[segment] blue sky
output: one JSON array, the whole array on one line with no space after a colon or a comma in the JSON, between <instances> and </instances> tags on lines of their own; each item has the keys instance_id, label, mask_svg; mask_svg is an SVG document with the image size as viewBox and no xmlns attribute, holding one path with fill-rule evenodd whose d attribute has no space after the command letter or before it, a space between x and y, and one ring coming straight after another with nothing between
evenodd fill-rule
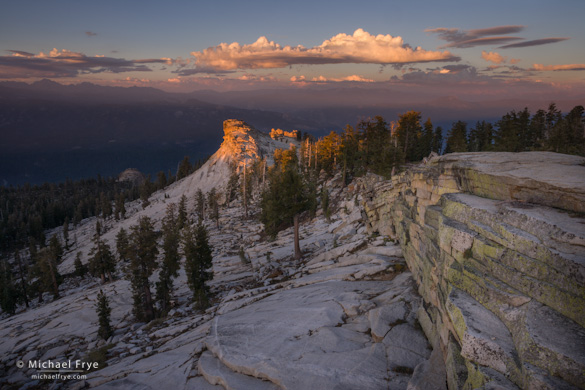
<instances>
[{"instance_id":1,"label":"blue sky","mask_svg":"<svg viewBox=\"0 0 585 390\"><path fill-rule=\"evenodd\" d=\"M585 0L542 1L538 0L476 1L299 1L295 2L259 1L223 1L211 2L189 1L20 1L4 2L0 16L0 80L32 82L46 77L66 84L88 81L106 85L140 85L179 91L210 88L221 90L260 88L298 88L314 85L347 84L363 87L386 87L406 83L416 88L448 88L476 93L497 93L516 87L527 92L578 94L585 82ZM267 40L252 46L260 37ZM234 44L238 45L219 47L221 43Z\"/></svg>"}]
</instances>

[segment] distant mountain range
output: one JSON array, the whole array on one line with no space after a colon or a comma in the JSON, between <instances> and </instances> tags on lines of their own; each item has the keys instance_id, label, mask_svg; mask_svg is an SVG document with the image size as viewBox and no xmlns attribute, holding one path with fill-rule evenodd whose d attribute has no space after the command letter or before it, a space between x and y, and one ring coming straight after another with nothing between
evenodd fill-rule
<instances>
[{"instance_id":1,"label":"distant mountain range","mask_svg":"<svg viewBox=\"0 0 585 390\"><path fill-rule=\"evenodd\" d=\"M471 126L478 120L494 121L510 110L547 108L549 101L522 101L507 99L479 102L466 101L454 96L425 95L374 87L336 87L321 85L299 88L220 92L208 90L185 93L172 93L145 87L108 87L87 83L64 85L47 79L30 84L18 82L0 82L0 185L61 181L68 177L75 179L98 175L114 175L129 167L135 167L146 173L176 169L177 162L187 155L196 160L211 155L222 141L222 122L229 118L238 118L255 124L259 130L268 131L272 128L307 131L317 136L341 129L347 124L355 125L362 119L381 115L388 121L396 120L400 114L410 110L422 111L423 121L430 116L435 126L440 125L447 131L455 120L466 120ZM585 98L556 102L565 113L577 104L585 105Z\"/></svg>"}]
</instances>

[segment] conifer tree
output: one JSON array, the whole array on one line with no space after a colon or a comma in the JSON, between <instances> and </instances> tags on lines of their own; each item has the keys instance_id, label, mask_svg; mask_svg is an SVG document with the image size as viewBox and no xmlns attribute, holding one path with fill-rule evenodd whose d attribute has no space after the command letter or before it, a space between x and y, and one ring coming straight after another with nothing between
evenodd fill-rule
<instances>
[{"instance_id":1,"label":"conifer tree","mask_svg":"<svg viewBox=\"0 0 585 390\"><path fill-rule=\"evenodd\" d=\"M187 224L187 199L185 195L183 194L180 199L177 212L178 213L177 218L177 225L179 230L183 229L186 224Z\"/></svg>"},{"instance_id":2,"label":"conifer tree","mask_svg":"<svg viewBox=\"0 0 585 390\"><path fill-rule=\"evenodd\" d=\"M199 221L204 221L205 217L205 197L201 189L198 189L196 193L195 200L195 212L198 217Z\"/></svg>"},{"instance_id":3,"label":"conifer tree","mask_svg":"<svg viewBox=\"0 0 585 390\"><path fill-rule=\"evenodd\" d=\"M131 249L130 263L128 271L128 277L132 285L134 306L133 309L135 317L138 321L151 321L155 316L149 278L157 267L157 256L159 252L157 245L157 236L152 222L148 216L141 216L137 225L133 226L130 237Z\"/></svg>"},{"instance_id":4,"label":"conifer tree","mask_svg":"<svg viewBox=\"0 0 585 390\"><path fill-rule=\"evenodd\" d=\"M207 231L204 225L199 222L194 231L191 226L187 226L184 231L183 238L183 249L185 257L185 268L187 275L189 286L193 294L193 298L199 309L204 309L208 306L209 292L209 288L205 283L213 278L213 273L208 271L212 266L212 249L208 241Z\"/></svg>"},{"instance_id":5,"label":"conifer tree","mask_svg":"<svg viewBox=\"0 0 585 390\"><path fill-rule=\"evenodd\" d=\"M180 265L179 245L180 241L179 230L177 224L177 205L173 203L167 206L166 214L163 220L162 228L163 240L162 247L164 252L164 256L159 274L159 280L156 284L156 298L160 306L161 311L161 315L165 315L170 309L170 302L172 297L173 287L173 278L177 278Z\"/></svg>"},{"instance_id":6,"label":"conifer tree","mask_svg":"<svg viewBox=\"0 0 585 390\"><path fill-rule=\"evenodd\" d=\"M115 206L115 217L117 220L121 219L125 219L125 215L126 211L125 206L125 197L123 193L121 193L116 197Z\"/></svg>"},{"instance_id":7,"label":"conifer tree","mask_svg":"<svg viewBox=\"0 0 585 390\"><path fill-rule=\"evenodd\" d=\"M87 266L83 264L81 260L82 252L77 252L76 257L74 263L75 271L75 275L83 278L87 272Z\"/></svg>"},{"instance_id":8,"label":"conifer tree","mask_svg":"<svg viewBox=\"0 0 585 390\"><path fill-rule=\"evenodd\" d=\"M116 236L116 249L118 254L118 258L120 262L125 262L129 260L131 255L130 251L130 247L129 238L126 230L122 227L119 231Z\"/></svg>"},{"instance_id":9,"label":"conifer tree","mask_svg":"<svg viewBox=\"0 0 585 390\"><path fill-rule=\"evenodd\" d=\"M65 248L66 250L69 249L69 218L65 216L65 220L63 224L63 228L62 232L63 238L65 244Z\"/></svg>"},{"instance_id":10,"label":"conifer tree","mask_svg":"<svg viewBox=\"0 0 585 390\"><path fill-rule=\"evenodd\" d=\"M14 314L16 310L17 304L18 291L14 285L12 272L9 264L6 258L0 258L0 308L5 312L10 314Z\"/></svg>"},{"instance_id":11,"label":"conifer tree","mask_svg":"<svg viewBox=\"0 0 585 390\"><path fill-rule=\"evenodd\" d=\"M207 195L207 201L208 207L210 210L210 217L216 222L216 226L219 230L219 209L218 196L215 187L213 187Z\"/></svg>"},{"instance_id":12,"label":"conifer tree","mask_svg":"<svg viewBox=\"0 0 585 390\"><path fill-rule=\"evenodd\" d=\"M299 258L302 256L298 242L299 238L298 229L298 217L301 212L307 210L309 206L307 187L297 169L296 165L291 165L282 172L277 165L271 169L269 175L269 185L262 195L261 205L262 209L260 219L264 224L266 233L273 237L281 230L289 226L294 225L295 229L295 258Z\"/></svg>"},{"instance_id":13,"label":"conifer tree","mask_svg":"<svg viewBox=\"0 0 585 390\"><path fill-rule=\"evenodd\" d=\"M20 280L21 295L27 308L29 307L29 303L28 294L29 294L28 283L26 279L26 275L28 274L27 264L25 262L22 258L18 249L15 253L15 258L18 268Z\"/></svg>"},{"instance_id":14,"label":"conifer tree","mask_svg":"<svg viewBox=\"0 0 585 390\"><path fill-rule=\"evenodd\" d=\"M461 121L456 121L453 125L448 137L446 146L445 153L464 152L468 151L467 140L467 136L466 123Z\"/></svg>"},{"instance_id":15,"label":"conifer tree","mask_svg":"<svg viewBox=\"0 0 585 390\"><path fill-rule=\"evenodd\" d=\"M39 302L42 301L42 292L47 291L52 293L55 300L59 297L59 286L62 280L62 278L58 271L57 265L59 260L54 250L53 252L50 247L45 247L38 251L34 273L39 279L38 292L39 290Z\"/></svg>"},{"instance_id":16,"label":"conifer tree","mask_svg":"<svg viewBox=\"0 0 585 390\"><path fill-rule=\"evenodd\" d=\"M109 282L113 281L112 272L115 272L115 259L108 244L101 239L101 235L96 233L93 238L94 245L90 251L89 268L90 273L94 276L100 276L102 284L105 283L107 274ZM96 232L99 230L96 227Z\"/></svg>"},{"instance_id":17,"label":"conifer tree","mask_svg":"<svg viewBox=\"0 0 585 390\"><path fill-rule=\"evenodd\" d=\"M192 171L192 166L191 164L188 156L185 156L183 160L180 163L177 171L176 178L177 181L189 175Z\"/></svg>"},{"instance_id":18,"label":"conifer tree","mask_svg":"<svg viewBox=\"0 0 585 390\"><path fill-rule=\"evenodd\" d=\"M434 152L440 155L442 154L443 144L443 130L441 126L438 126L435 130L434 132L432 146L432 152Z\"/></svg>"},{"instance_id":19,"label":"conifer tree","mask_svg":"<svg viewBox=\"0 0 585 390\"><path fill-rule=\"evenodd\" d=\"M98 334L103 340L107 340L113 333L110 316L111 316L111 310L107 296L100 290L97 296L96 311L97 311L99 327L98 330Z\"/></svg>"}]
</instances>

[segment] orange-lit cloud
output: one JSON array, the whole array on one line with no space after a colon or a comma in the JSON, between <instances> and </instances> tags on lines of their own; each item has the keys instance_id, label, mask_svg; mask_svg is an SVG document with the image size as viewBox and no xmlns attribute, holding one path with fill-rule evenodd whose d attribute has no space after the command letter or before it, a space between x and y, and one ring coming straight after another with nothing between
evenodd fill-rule
<instances>
[{"instance_id":1,"label":"orange-lit cloud","mask_svg":"<svg viewBox=\"0 0 585 390\"><path fill-rule=\"evenodd\" d=\"M303 75L299 76L292 76L290 79L291 82L298 82L303 83L307 82L316 83L326 83L349 82L371 83L376 82L372 79L368 79L358 75L352 75L341 78L328 78L321 75L317 77L313 77L313 78L309 80Z\"/></svg>"},{"instance_id":2,"label":"orange-lit cloud","mask_svg":"<svg viewBox=\"0 0 585 390\"><path fill-rule=\"evenodd\" d=\"M482 58L488 62L492 62L496 64L500 64L506 62L507 58L495 52L490 52L482 51Z\"/></svg>"},{"instance_id":3,"label":"orange-lit cloud","mask_svg":"<svg viewBox=\"0 0 585 390\"><path fill-rule=\"evenodd\" d=\"M551 65L547 66L540 64L534 64L532 70L539 71L581 71L585 70L585 64L577 64L555 65Z\"/></svg>"},{"instance_id":4,"label":"orange-lit cloud","mask_svg":"<svg viewBox=\"0 0 585 390\"><path fill-rule=\"evenodd\" d=\"M48 53L41 52L37 55L19 50L8 50L13 55L7 56L0 56L0 78L34 78L45 77L50 78L73 77L83 74L108 72L111 73L118 73L136 71L152 71L146 64L170 64L174 62L170 58L129 60L102 56L86 56L85 54L64 49L60 50L55 48Z\"/></svg>"},{"instance_id":5,"label":"orange-lit cloud","mask_svg":"<svg viewBox=\"0 0 585 390\"><path fill-rule=\"evenodd\" d=\"M255 43L242 45L236 41L230 44L225 43L197 52L190 53L195 57L196 68L191 70L191 73L207 73L242 69L283 68L291 65L304 64L368 63L377 64L398 64L439 61L456 61L460 59L447 51L428 51L419 47L413 48L403 42L402 38L389 35L373 35L359 28L351 35L341 33L325 41L321 45L310 48L306 48L302 46L282 46L261 36Z\"/></svg>"}]
</instances>

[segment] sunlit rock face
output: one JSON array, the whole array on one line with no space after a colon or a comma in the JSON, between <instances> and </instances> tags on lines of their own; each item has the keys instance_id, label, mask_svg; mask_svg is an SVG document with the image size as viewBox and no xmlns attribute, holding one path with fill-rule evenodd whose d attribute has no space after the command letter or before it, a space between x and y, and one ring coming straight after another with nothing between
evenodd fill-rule
<instances>
[{"instance_id":1,"label":"sunlit rock face","mask_svg":"<svg viewBox=\"0 0 585 390\"><path fill-rule=\"evenodd\" d=\"M366 191L363 205L368 217L369 229L397 238L424 301L418 312L420 322L435 350L440 349L447 368L449 388L477 388L490 383L510 388L583 388L585 368L585 182L585 158L545 152L522 153L467 153L446 155L409 169L388 182L372 176L363 178L358 184Z\"/></svg>"}]
</instances>

